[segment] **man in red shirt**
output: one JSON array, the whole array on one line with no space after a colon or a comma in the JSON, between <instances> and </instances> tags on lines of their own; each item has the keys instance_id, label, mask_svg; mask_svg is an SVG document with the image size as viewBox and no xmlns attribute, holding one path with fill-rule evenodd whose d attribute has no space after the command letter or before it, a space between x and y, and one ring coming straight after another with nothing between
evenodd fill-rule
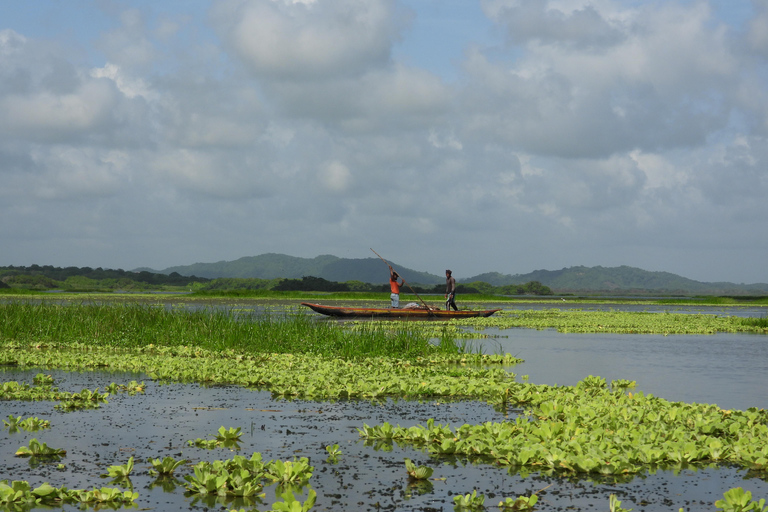
<instances>
[{"instance_id":1,"label":"man in red shirt","mask_svg":"<svg viewBox=\"0 0 768 512\"><path fill-rule=\"evenodd\" d=\"M401 283L398 283L397 279L400 277L397 273L390 265L389 268L390 271L391 305L392 308L399 308L399 298L400 288L404 283L401 277Z\"/></svg>"}]
</instances>

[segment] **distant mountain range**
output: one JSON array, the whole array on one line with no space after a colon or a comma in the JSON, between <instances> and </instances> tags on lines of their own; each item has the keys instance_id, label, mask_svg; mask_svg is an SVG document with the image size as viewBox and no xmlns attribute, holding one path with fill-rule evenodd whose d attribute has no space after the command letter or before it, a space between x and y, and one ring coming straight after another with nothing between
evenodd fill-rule
<instances>
[{"instance_id":1,"label":"distant mountain range","mask_svg":"<svg viewBox=\"0 0 768 512\"><path fill-rule=\"evenodd\" d=\"M612 294L637 293L724 295L768 295L768 283L742 284L723 282L701 282L689 279L667 272L652 272L629 266L611 267L592 267L576 266L553 271L547 270L537 270L527 274L510 275L491 272L460 280L461 284L480 281L499 286L537 281L549 287L557 293L603 292ZM308 275L336 282L357 281L372 283L388 282L388 270L378 258L348 259L325 254L311 259L272 253L257 256L245 257L232 261L223 261L170 267L160 271L147 268L140 268L134 270L166 274L177 273L181 275L211 278L227 277L232 278L257 278L266 279L285 278L298 279ZM411 284L433 285L446 282L444 277L403 267L395 262L389 262Z\"/></svg>"}]
</instances>

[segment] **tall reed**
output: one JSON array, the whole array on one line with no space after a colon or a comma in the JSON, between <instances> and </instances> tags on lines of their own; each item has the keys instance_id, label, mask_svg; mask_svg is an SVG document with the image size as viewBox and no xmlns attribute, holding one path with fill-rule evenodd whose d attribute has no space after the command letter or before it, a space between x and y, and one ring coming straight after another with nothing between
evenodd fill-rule
<instances>
[{"instance_id":1,"label":"tall reed","mask_svg":"<svg viewBox=\"0 0 768 512\"><path fill-rule=\"evenodd\" d=\"M459 353L462 349L450 339L444 339L437 345L431 343L428 335L403 323L366 326L352 330L337 322L319 320L309 315L246 314L215 308L196 310L169 310L164 307L141 304L73 304L68 305L16 301L0 305L0 340L30 341L35 343L54 342L80 342L118 348L133 348L152 344L166 346L194 346L215 351L232 350L251 353L310 353L335 357L382 356L415 357L440 352Z\"/></svg>"}]
</instances>

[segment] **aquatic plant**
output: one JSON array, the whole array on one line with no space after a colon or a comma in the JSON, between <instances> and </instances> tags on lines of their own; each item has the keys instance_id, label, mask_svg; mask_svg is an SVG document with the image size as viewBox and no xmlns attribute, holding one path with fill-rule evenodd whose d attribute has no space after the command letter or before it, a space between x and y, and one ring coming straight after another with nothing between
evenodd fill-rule
<instances>
[{"instance_id":1,"label":"aquatic plant","mask_svg":"<svg viewBox=\"0 0 768 512\"><path fill-rule=\"evenodd\" d=\"M326 451L329 455L327 459L329 463L336 463L342 454L338 444L334 444L332 445L328 445L325 447Z\"/></svg>"},{"instance_id":2,"label":"aquatic plant","mask_svg":"<svg viewBox=\"0 0 768 512\"><path fill-rule=\"evenodd\" d=\"M222 443L235 441L239 441L241 436L241 428L239 427L235 428L231 426L228 430L222 425L218 430L218 432L214 439Z\"/></svg>"},{"instance_id":3,"label":"aquatic plant","mask_svg":"<svg viewBox=\"0 0 768 512\"><path fill-rule=\"evenodd\" d=\"M184 478L187 482L187 489L190 494L199 495L212 495L236 497L263 497L261 479L266 478L265 467L259 453L254 453L250 459L241 456L237 456L230 460L223 461L217 460L212 463L202 461L193 467L194 475L185 475Z\"/></svg>"},{"instance_id":4,"label":"aquatic plant","mask_svg":"<svg viewBox=\"0 0 768 512\"><path fill-rule=\"evenodd\" d=\"M583 333L595 333L600 332L646 334L713 334L719 332L766 332L765 322L755 319L745 319L741 317L707 314L632 312L614 310L604 311L590 311L578 309L569 309L549 308L537 310L504 310L491 317L479 319L453 320L451 324L478 327L493 327L501 329L520 327L539 329L556 329L560 332Z\"/></svg>"},{"instance_id":5,"label":"aquatic plant","mask_svg":"<svg viewBox=\"0 0 768 512\"><path fill-rule=\"evenodd\" d=\"M105 477L109 477L117 479L127 478L133 470L134 464L134 458L130 457L127 463L123 465L112 465L107 468L107 474L101 476Z\"/></svg>"},{"instance_id":6,"label":"aquatic plant","mask_svg":"<svg viewBox=\"0 0 768 512\"><path fill-rule=\"evenodd\" d=\"M500 501L498 505L501 510L508 511L524 511L533 510L534 507L538 500L538 497L535 493L528 497L524 496L519 496L515 498L507 497L504 501Z\"/></svg>"},{"instance_id":7,"label":"aquatic plant","mask_svg":"<svg viewBox=\"0 0 768 512\"><path fill-rule=\"evenodd\" d=\"M227 429L222 425L213 439L207 440L199 438L195 440L189 440L188 443L191 446L195 446L200 448L211 449L218 447L222 447L236 449L240 449L239 443L241 434L241 430L240 427Z\"/></svg>"},{"instance_id":8,"label":"aquatic plant","mask_svg":"<svg viewBox=\"0 0 768 512\"><path fill-rule=\"evenodd\" d=\"M33 380L33 384L43 386L47 385L48 386L53 385L54 381L51 375L46 375L42 373L38 373Z\"/></svg>"},{"instance_id":9,"label":"aquatic plant","mask_svg":"<svg viewBox=\"0 0 768 512\"><path fill-rule=\"evenodd\" d=\"M123 491L118 488L113 488L103 487L99 489L95 488L92 490L81 490L69 491L66 498L85 504L130 504L138 498L138 493L129 490Z\"/></svg>"},{"instance_id":10,"label":"aquatic plant","mask_svg":"<svg viewBox=\"0 0 768 512\"><path fill-rule=\"evenodd\" d=\"M93 391L85 389L78 393L72 393L63 401L55 407L64 411L70 411L80 409L99 408L101 403L107 403L108 392L102 393L100 394L98 388Z\"/></svg>"},{"instance_id":11,"label":"aquatic plant","mask_svg":"<svg viewBox=\"0 0 768 512\"><path fill-rule=\"evenodd\" d=\"M753 327L764 330L762 331L768 330L768 317L764 316L759 318L744 318L741 320L743 324L750 327Z\"/></svg>"},{"instance_id":12,"label":"aquatic plant","mask_svg":"<svg viewBox=\"0 0 768 512\"><path fill-rule=\"evenodd\" d=\"M315 468L309 464L309 459L303 456L298 460L294 459L293 461L289 460L284 461L276 460L266 465L265 472L265 477L279 484L304 484L310 479Z\"/></svg>"},{"instance_id":13,"label":"aquatic plant","mask_svg":"<svg viewBox=\"0 0 768 512\"><path fill-rule=\"evenodd\" d=\"M427 426L401 427L385 423L378 426L365 425L358 431L361 437L374 441L389 440L423 446L434 456L444 455L478 457L517 469L525 468L548 474L556 473L620 477L660 466L673 468L693 464L737 464L757 472L767 472L768 466L768 411L753 409L745 411L726 411L710 405L671 402L641 393L632 394L608 389L603 380L592 377L573 387L546 387L525 385L509 395L513 401L526 403L527 410L512 421L465 425L453 429L428 422Z\"/></svg>"},{"instance_id":14,"label":"aquatic plant","mask_svg":"<svg viewBox=\"0 0 768 512\"><path fill-rule=\"evenodd\" d=\"M13 415L9 415L8 420L3 420L4 427L8 427L10 433L15 433L20 429L28 431L36 431L43 429L50 428L50 420L41 420L37 417L33 417L22 419L22 416L14 417Z\"/></svg>"},{"instance_id":15,"label":"aquatic plant","mask_svg":"<svg viewBox=\"0 0 768 512\"><path fill-rule=\"evenodd\" d=\"M54 457L66 455L66 450L48 447L45 442L39 442L35 437L29 441L29 445L20 447L15 454L18 457Z\"/></svg>"},{"instance_id":16,"label":"aquatic plant","mask_svg":"<svg viewBox=\"0 0 768 512\"><path fill-rule=\"evenodd\" d=\"M120 385L113 382L104 389L111 394L116 394L119 392L124 392L130 395L134 395L138 393L144 393L146 386L144 382L139 383L134 380L129 383L125 385Z\"/></svg>"},{"instance_id":17,"label":"aquatic plant","mask_svg":"<svg viewBox=\"0 0 768 512\"><path fill-rule=\"evenodd\" d=\"M99 403L107 403L107 397L109 393L98 393L98 389L92 391L85 389L78 393L60 391L49 384L45 384L30 386L27 384L14 381L0 383L0 399L7 400L19 400L38 401L42 400L63 401L58 407L64 410L72 410L80 408L90 408L99 407Z\"/></svg>"},{"instance_id":18,"label":"aquatic plant","mask_svg":"<svg viewBox=\"0 0 768 512\"><path fill-rule=\"evenodd\" d=\"M617 498L615 494L610 494L609 499L609 512L630 512L634 509L626 509L621 506L621 501Z\"/></svg>"},{"instance_id":19,"label":"aquatic plant","mask_svg":"<svg viewBox=\"0 0 768 512\"><path fill-rule=\"evenodd\" d=\"M272 508L273 511L288 512L307 512L313 507L316 501L316 491L310 488L308 492L308 497L303 503L297 500L292 491L288 490L280 494L283 501L273 503Z\"/></svg>"},{"instance_id":20,"label":"aquatic plant","mask_svg":"<svg viewBox=\"0 0 768 512\"><path fill-rule=\"evenodd\" d=\"M45 483L33 489L27 481L16 481L0 480L0 507L9 510L26 510L37 507L59 506L64 503L73 503L77 502L99 506L108 506L112 508L119 504L130 504L138 498L138 493L130 491L125 491L115 488L105 488L89 490L69 490L65 488L56 488L47 483Z\"/></svg>"},{"instance_id":21,"label":"aquatic plant","mask_svg":"<svg viewBox=\"0 0 768 512\"><path fill-rule=\"evenodd\" d=\"M458 352L448 339L438 346L431 344L429 335L406 323L391 323L384 326L372 324L353 329L344 324L328 322L316 322L309 314L255 315L223 309L174 310L143 304L89 304L85 303L64 305L14 301L0 304L0 340L14 340L31 342L38 346L55 342L82 342L88 345L127 349L149 346L181 347L192 344L209 351L219 352L234 349L247 353L304 353L349 358L374 355L396 354L408 358L443 352Z\"/></svg>"},{"instance_id":22,"label":"aquatic plant","mask_svg":"<svg viewBox=\"0 0 768 512\"><path fill-rule=\"evenodd\" d=\"M433 469L426 466L417 466L408 458L404 459L406 469L410 478L416 480L424 480L429 478L433 474Z\"/></svg>"},{"instance_id":23,"label":"aquatic plant","mask_svg":"<svg viewBox=\"0 0 768 512\"><path fill-rule=\"evenodd\" d=\"M220 474L214 471L205 463L201 462L193 467L193 475L185 475L184 478L188 483L187 488L190 493L195 494L202 494L200 495L226 493L226 486L228 479L228 474Z\"/></svg>"},{"instance_id":24,"label":"aquatic plant","mask_svg":"<svg viewBox=\"0 0 768 512\"><path fill-rule=\"evenodd\" d=\"M66 492L63 492L45 483L33 489L27 481L16 481L0 480L0 507L9 510L19 510L30 509L37 506L50 505L55 505L60 503L67 498Z\"/></svg>"},{"instance_id":25,"label":"aquatic plant","mask_svg":"<svg viewBox=\"0 0 768 512\"><path fill-rule=\"evenodd\" d=\"M153 465L153 469L150 470L150 474L168 476L172 475L176 469L186 463L186 459L176 460L171 457L167 456L162 459L156 458L151 458L147 460Z\"/></svg>"},{"instance_id":26,"label":"aquatic plant","mask_svg":"<svg viewBox=\"0 0 768 512\"><path fill-rule=\"evenodd\" d=\"M739 487L728 490L724 494L724 498L715 502L717 509L726 512L765 512L768 508L765 504L767 500L761 499L758 501L753 501L751 492Z\"/></svg>"},{"instance_id":27,"label":"aquatic plant","mask_svg":"<svg viewBox=\"0 0 768 512\"><path fill-rule=\"evenodd\" d=\"M458 495L453 498L455 506L455 510L472 510L474 511L484 509L485 496L481 494L477 494L476 490L471 491L473 492L463 495Z\"/></svg>"}]
</instances>

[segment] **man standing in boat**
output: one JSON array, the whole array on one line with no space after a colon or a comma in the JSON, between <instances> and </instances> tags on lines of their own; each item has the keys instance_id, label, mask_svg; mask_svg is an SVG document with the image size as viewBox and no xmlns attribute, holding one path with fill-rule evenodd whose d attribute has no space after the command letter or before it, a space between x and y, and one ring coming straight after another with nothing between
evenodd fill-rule
<instances>
[{"instance_id":1,"label":"man standing in boat","mask_svg":"<svg viewBox=\"0 0 768 512\"><path fill-rule=\"evenodd\" d=\"M446 311L450 310L451 306L454 310L458 311L455 301L455 293L456 285L455 278L452 277L452 270L445 270L446 280L446 291L445 295L446 301Z\"/></svg>"},{"instance_id":2,"label":"man standing in boat","mask_svg":"<svg viewBox=\"0 0 768 512\"><path fill-rule=\"evenodd\" d=\"M399 299L400 287L405 283L389 264L388 266L390 271L391 305L392 308L399 308ZM398 284L398 278L402 281Z\"/></svg>"}]
</instances>

